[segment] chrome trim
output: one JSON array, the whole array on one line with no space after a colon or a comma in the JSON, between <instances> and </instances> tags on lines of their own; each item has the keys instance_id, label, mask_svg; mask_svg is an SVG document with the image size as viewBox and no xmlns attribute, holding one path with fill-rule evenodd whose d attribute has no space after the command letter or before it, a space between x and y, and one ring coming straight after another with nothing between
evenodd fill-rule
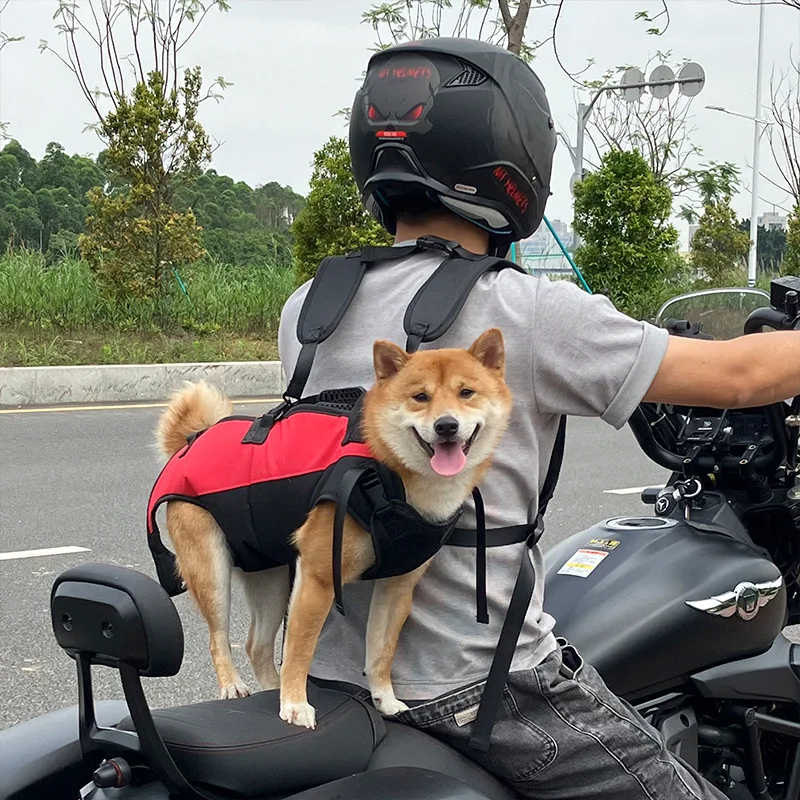
<instances>
[{"instance_id":1,"label":"chrome trim","mask_svg":"<svg viewBox=\"0 0 800 800\"><path fill-rule=\"evenodd\" d=\"M660 530L677 525L679 521L669 518L629 515L627 516L607 520L602 524L608 529L618 531L653 530ZM625 525L624 523L629 520L645 521L650 524L632 525Z\"/></svg>"},{"instance_id":2,"label":"chrome trim","mask_svg":"<svg viewBox=\"0 0 800 800\"><path fill-rule=\"evenodd\" d=\"M660 321L663 312L671 303L694 297L705 296L728 293L753 294L763 296L768 302L770 299L770 295L764 291L753 287L729 287L725 288L713 288L695 291L672 297L662 304L654 318L655 320Z\"/></svg>"},{"instance_id":3,"label":"chrome trim","mask_svg":"<svg viewBox=\"0 0 800 800\"><path fill-rule=\"evenodd\" d=\"M702 600L686 601L686 605L709 614L730 618L735 614L745 621L753 620L760 610L778 594L784 580L780 577L774 581L758 584L750 582L741 582L731 591Z\"/></svg>"}]
</instances>

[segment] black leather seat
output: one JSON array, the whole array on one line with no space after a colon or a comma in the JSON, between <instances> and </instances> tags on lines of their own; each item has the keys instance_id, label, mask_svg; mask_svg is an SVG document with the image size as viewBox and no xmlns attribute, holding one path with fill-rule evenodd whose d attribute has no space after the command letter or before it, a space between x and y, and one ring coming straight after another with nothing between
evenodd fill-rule
<instances>
[{"instance_id":1,"label":"black leather seat","mask_svg":"<svg viewBox=\"0 0 800 800\"><path fill-rule=\"evenodd\" d=\"M285 796L357 773L395 767L414 767L428 769L458 779L492 800L518 800L518 796L464 756L429 736L402 724L384 721L371 706L340 692L308 685L309 702L316 708L317 728L313 731L288 724L279 718L279 693L275 691L260 692L246 698L212 701L151 711L156 726L177 765L188 781L202 790L232 798L256 798ZM135 730L129 716L116 727L126 730Z\"/></svg>"}]
</instances>

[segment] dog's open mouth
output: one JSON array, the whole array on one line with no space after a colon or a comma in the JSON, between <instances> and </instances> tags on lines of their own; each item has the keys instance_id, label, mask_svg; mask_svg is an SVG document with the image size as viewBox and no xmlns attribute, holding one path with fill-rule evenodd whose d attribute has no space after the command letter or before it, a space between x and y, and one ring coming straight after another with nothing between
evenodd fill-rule
<instances>
[{"instance_id":1,"label":"dog's open mouth","mask_svg":"<svg viewBox=\"0 0 800 800\"><path fill-rule=\"evenodd\" d=\"M480 430L481 425L477 423L471 435L466 441L440 439L432 444L425 440L413 426L412 429L421 447L430 458L431 467L437 474L447 477L455 475L462 471L466 465L467 455Z\"/></svg>"}]
</instances>

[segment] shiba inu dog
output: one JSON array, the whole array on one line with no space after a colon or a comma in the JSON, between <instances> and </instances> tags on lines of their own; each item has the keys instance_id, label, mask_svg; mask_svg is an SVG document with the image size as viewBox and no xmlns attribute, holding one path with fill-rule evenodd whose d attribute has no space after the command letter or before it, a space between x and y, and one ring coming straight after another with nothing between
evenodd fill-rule
<instances>
[{"instance_id":1,"label":"shiba inu dog","mask_svg":"<svg viewBox=\"0 0 800 800\"><path fill-rule=\"evenodd\" d=\"M424 350L410 355L389 341L377 341L372 348L376 382L364 397L360 431L373 459L391 469L402 481L407 502L425 520L442 523L455 515L483 477L509 421L513 400L504 379L505 353L501 331L490 328L467 349ZM312 507L301 526L289 534L296 555L296 575L290 599L288 566L257 572L243 572L234 566L224 532L211 512L190 502L168 498L166 520L180 575L209 626L211 655L222 697L246 696L249 692L233 665L229 640L231 574L241 577L252 619L245 649L262 689L280 688L281 717L292 724L315 728L315 714L307 699L306 683L318 638L333 601L332 551L335 504L326 500ZM414 588L429 566L430 559L412 572L376 581L370 608L366 647L366 673L375 707L390 716L406 708L395 696L390 672L399 635L410 611ZM187 440L233 414L232 402L203 381L183 388L172 398L157 427L156 441L164 456L171 458L187 447ZM348 515L343 528L341 571L342 584L358 580L376 560L370 534ZM280 677L274 663L274 644L288 605L289 609ZM281 436L267 440L263 447L280 446Z\"/></svg>"}]
</instances>

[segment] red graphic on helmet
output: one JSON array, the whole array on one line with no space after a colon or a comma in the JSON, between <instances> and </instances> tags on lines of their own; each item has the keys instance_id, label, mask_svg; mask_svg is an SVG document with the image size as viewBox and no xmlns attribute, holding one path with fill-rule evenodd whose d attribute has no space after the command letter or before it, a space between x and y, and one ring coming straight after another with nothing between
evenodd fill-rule
<instances>
[{"instance_id":1,"label":"red graphic on helmet","mask_svg":"<svg viewBox=\"0 0 800 800\"><path fill-rule=\"evenodd\" d=\"M413 127L415 133L425 133L433 127L427 117L441 83L438 70L433 63L421 56L411 60L386 64L369 71L363 90L363 99L368 127L385 132L402 131Z\"/></svg>"}]
</instances>

